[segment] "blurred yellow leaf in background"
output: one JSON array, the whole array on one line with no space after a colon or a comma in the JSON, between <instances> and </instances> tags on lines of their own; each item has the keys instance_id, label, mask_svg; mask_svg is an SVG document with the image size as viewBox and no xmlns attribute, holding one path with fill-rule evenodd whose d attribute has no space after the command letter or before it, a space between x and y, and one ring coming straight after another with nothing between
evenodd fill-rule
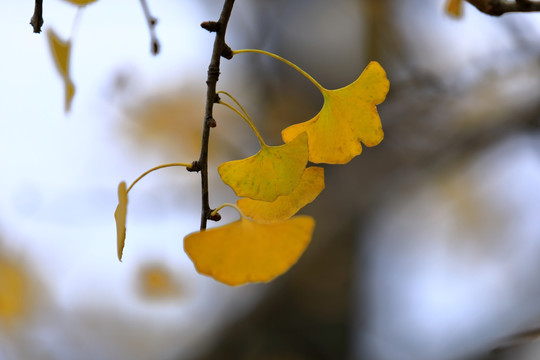
<instances>
[{"instance_id":1,"label":"blurred yellow leaf in background","mask_svg":"<svg viewBox=\"0 0 540 360\"><path fill-rule=\"evenodd\" d=\"M67 112L70 110L71 104L75 91L75 87L70 77L69 71L70 55L71 45L70 41L63 41L56 35L52 29L48 29L47 33L52 54L56 65L64 82L65 90L65 111Z\"/></svg>"},{"instance_id":2,"label":"blurred yellow leaf in background","mask_svg":"<svg viewBox=\"0 0 540 360\"><path fill-rule=\"evenodd\" d=\"M0 317L3 321L7 321L19 315L23 311L24 295L24 285L23 276L13 264L10 264L3 261L0 264Z\"/></svg>"},{"instance_id":3,"label":"blurred yellow leaf in background","mask_svg":"<svg viewBox=\"0 0 540 360\"><path fill-rule=\"evenodd\" d=\"M249 158L227 162L220 165L218 171L223 181L233 189L237 196L266 201L274 201L278 196L290 194L295 189L299 182L308 160L308 153L307 138L305 134L301 134L286 144L278 146L270 146L263 144L260 151Z\"/></svg>"},{"instance_id":4,"label":"blurred yellow leaf in background","mask_svg":"<svg viewBox=\"0 0 540 360\"><path fill-rule=\"evenodd\" d=\"M128 202L126 184L123 180L118 187L118 200L119 202L114 214L116 224L117 234L117 254L120 261L122 260L123 249L125 244L126 230L127 203Z\"/></svg>"},{"instance_id":5,"label":"blurred yellow leaf in background","mask_svg":"<svg viewBox=\"0 0 540 360\"><path fill-rule=\"evenodd\" d=\"M283 140L287 143L303 132L308 133L309 155L309 161L316 163L345 164L362 152L361 142L370 147L379 144L384 136L380 119L375 106L383 102L389 89L389 83L384 70L379 63L371 61L356 81L345 87L335 90L321 89L324 99L324 103L320 112L311 120L290 126L282 131Z\"/></svg>"},{"instance_id":6,"label":"blurred yellow leaf in background","mask_svg":"<svg viewBox=\"0 0 540 360\"><path fill-rule=\"evenodd\" d=\"M273 223L259 223L244 217L230 224L220 227L193 233L186 236L184 240L184 249L195 265L198 272L210 276L216 280L232 286L240 285L252 282L267 282L287 271L291 266L295 264L310 242L315 223L312 217L306 216L297 216L283 222Z\"/></svg>"},{"instance_id":7,"label":"blurred yellow leaf in background","mask_svg":"<svg viewBox=\"0 0 540 360\"><path fill-rule=\"evenodd\" d=\"M321 192L325 188L324 179L324 169L321 167L308 167L305 170L298 185L290 194L282 196L271 202L261 201L244 198L238 200L237 205L245 215L256 220L269 222L286 220L298 212L302 208L313 201Z\"/></svg>"},{"instance_id":8,"label":"blurred yellow leaf in background","mask_svg":"<svg viewBox=\"0 0 540 360\"><path fill-rule=\"evenodd\" d=\"M0 328L3 324L8 326L24 317L26 311L27 295L27 283L26 274L23 267L12 260L4 257L0 254Z\"/></svg>"},{"instance_id":9,"label":"blurred yellow leaf in background","mask_svg":"<svg viewBox=\"0 0 540 360\"><path fill-rule=\"evenodd\" d=\"M142 297L148 300L176 300L181 294L181 287L178 280L177 280L173 271L169 268L158 263L154 264L148 264L143 266L139 271L138 277L137 279L139 292Z\"/></svg>"},{"instance_id":10,"label":"blurred yellow leaf in background","mask_svg":"<svg viewBox=\"0 0 540 360\"><path fill-rule=\"evenodd\" d=\"M457 18L461 17L463 14L463 0L448 0L446 4L446 12L450 15Z\"/></svg>"}]
</instances>

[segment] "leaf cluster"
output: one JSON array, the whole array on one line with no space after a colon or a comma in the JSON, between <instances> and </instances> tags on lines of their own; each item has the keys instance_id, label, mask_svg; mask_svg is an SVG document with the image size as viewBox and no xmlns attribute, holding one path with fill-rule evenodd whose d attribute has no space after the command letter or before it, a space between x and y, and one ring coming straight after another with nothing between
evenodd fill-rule
<instances>
[{"instance_id":1,"label":"leaf cluster","mask_svg":"<svg viewBox=\"0 0 540 360\"><path fill-rule=\"evenodd\" d=\"M228 92L214 90L219 72L219 61L213 58L208 75L216 74L212 89L209 82L210 111L214 103L228 107L247 123L259 141L260 149L257 153L244 159L232 160L219 165L217 170L223 182L232 188L239 198L235 204L224 204L202 216L216 221L221 218L218 211L225 206L233 207L240 213L240 220L208 230L204 227L199 231L187 235L184 240L184 249L199 272L229 285L240 285L252 282L267 282L282 274L295 264L310 243L315 225L313 217L303 215L295 216L303 207L315 200L324 188L324 167L309 164L346 164L362 152L362 144L369 147L379 144L384 136L376 105L383 102L389 89L389 83L384 70L378 62L370 62L358 78L349 85L339 89L330 90L325 88L298 66L279 56L263 50L247 49L233 51L224 42L224 22L204 22L203 27L208 30L217 32L215 49L219 46L222 51L216 55L232 59L239 54L254 53L272 57L292 67L314 84L320 91L324 101L320 112L311 119L285 128L282 132L283 144L276 146L267 145L244 107ZM117 256L122 259L126 235L126 223L129 192L138 181L153 171L166 167L177 166L185 167L189 171L206 171L206 163L198 161L160 165L145 172L129 186L123 181L118 185L118 205L114 215L117 229ZM75 89L69 73L71 41L63 41L50 29L48 36L52 52L66 88L65 109L69 110ZM204 133L214 121L206 111L201 158L207 159L208 137ZM76 5L86 5L93 1L69 0ZM229 5L229 16L233 1L227 0L224 9ZM149 17L151 28L155 25L155 19ZM232 103L222 100L226 96ZM203 197L206 190L203 182Z\"/></svg>"}]
</instances>

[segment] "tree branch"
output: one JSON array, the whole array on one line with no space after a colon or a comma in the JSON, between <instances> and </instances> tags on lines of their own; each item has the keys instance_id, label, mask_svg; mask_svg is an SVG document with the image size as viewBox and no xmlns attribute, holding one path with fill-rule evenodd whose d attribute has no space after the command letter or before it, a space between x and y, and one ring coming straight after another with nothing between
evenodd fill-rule
<instances>
[{"instance_id":1,"label":"tree branch","mask_svg":"<svg viewBox=\"0 0 540 360\"><path fill-rule=\"evenodd\" d=\"M32 17L31 18L30 25L32 25L34 34L35 33L39 33L41 32L41 28L44 22L42 15L42 1L44 0L36 0L35 3L34 13Z\"/></svg>"},{"instance_id":2,"label":"tree branch","mask_svg":"<svg viewBox=\"0 0 540 360\"><path fill-rule=\"evenodd\" d=\"M489 15L495 16L499 16L505 13L514 12L531 12L540 11L540 1L524 0L517 0L510 2L506 0L466 0L471 4L477 8L480 11Z\"/></svg>"},{"instance_id":3,"label":"tree branch","mask_svg":"<svg viewBox=\"0 0 540 360\"><path fill-rule=\"evenodd\" d=\"M146 0L140 0L146 20L148 25L151 38L151 53L156 56L159 52L160 48L159 42L155 33L155 27L157 23L157 19L151 15L149 8L146 2Z\"/></svg>"},{"instance_id":4,"label":"tree branch","mask_svg":"<svg viewBox=\"0 0 540 360\"><path fill-rule=\"evenodd\" d=\"M210 132L210 128L217 126L213 116L213 106L217 99L216 88L220 73L220 59L224 54L230 59L230 49L225 43L225 34L234 3L234 0L225 0L221 14L218 22L204 22L201 26L207 30L216 32L216 34L210 64L208 68L207 82L207 94L202 136L201 151L199 159L197 163L197 167L201 172L202 199L201 222L201 230L206 229L207 220L212 218L209 203L208 176L208 149Z\"/></svg>"}]
</instances>

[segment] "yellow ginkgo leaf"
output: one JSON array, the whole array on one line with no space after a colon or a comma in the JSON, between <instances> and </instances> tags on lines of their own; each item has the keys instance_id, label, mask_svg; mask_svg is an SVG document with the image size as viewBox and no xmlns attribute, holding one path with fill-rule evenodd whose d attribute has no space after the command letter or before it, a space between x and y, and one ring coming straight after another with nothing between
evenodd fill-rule
<instances>
[{"instance_id":1,"label":"yellow ginkgo leaf","mask_svg":"<svg viewBox=\"0 0 540 360\"><path fill-rule=\"evenodd\" d=\"M321 167L310 167L305 169L298 186L288 195L281 196L271 202L261 201L244 198L238 200L237 205L245 215L256 220L270 222L286 220L298 212L302 208L313 201L325 187L324 180L324 169Z\"/></svg>"},{"instance_id":2,"label":"yellow ginkgo leaf","mask_svg":"<svg viewBox=\"0 0 540 360\"><path fill-rule=\"evenodd\" d=\"M320 89L324 97L324 104L320 112L312 120L290 126L282 131L283 140L288 143L304 131L308 134L309 160L315 163L344 164L362 152L361 142L370 147L378 144L384 136L380 119L375 106L383 102L389 89L389 83L384 70L379 63L373 61L369 63L358 79L348 86L335 90Z\"/></svg>"},{"instance_id":3,"label":"yellow ginkgo leaf","mask_svg":"<svg viewBox=\"0 0 540 360\"><path fill-rule=\"evenodd\" d=\"M463 0L447 0L446 7L446 12L450 15L457 18L461 17L463 13Z\"/></svg>"},{"instance_id":4,"label":"yellow ginkgo leaf","mask_svg":"<svg viewBox=\"0 0 540 360\"><path fill-rule=\"evenodd\" d=\"M198 272L210 276L216 280L232 286L240 285L252 282L267 282L282 274L295 264L310 242L314 226L314 219L308 216L297 216L283 222L273 223L259 223L244 217L230 224L220 227L193 233L186 236L184 240L184 249L193 262Z\"/></svg>"},{"instance_id":5,"label":"yellow ginkgo leaf","mask_svg":"<svg viewBox=\"0 0 540 360\"><path fill-rule=\"evenodd\" d=\"M278 146L269 146L262 143L261 150L256 154L248 158L224 163L218 167L218 171L223 181L233 189L237 196L266 201L273 201L279 196L289 194L295 189L299 182L308 160L308 153L307 138L305 134L300 134L286 144Z\"/></svg>"},{"instance_id":6,"label":"yellow ginkgo leaf","mask_svg":"<svg viewBox=\"0 0 540 360\"><path fill-rule=\"evenodd\" d=\"M55 34L53 30L49 29L47 33L53 56L56 65L64 82L65 90L65 112L69 111L75 91L75 87L73 82L70 77L69 71L70 53L71 45L70 41L63 41Z\"/></svg>"},{"instance_id":7,"label":"yellow ginkgo leaf","mask_svg":"<svg viewBox=\"0 0 540 360\"><path fill-rule=\"evenodd\" d=\"M114 214L116 224L117 236L117 252L118 258L121 262L122 258L123 249L125 244L126 230L127 202L128 202L126 184L123 180L118 187L118 200L119 202Z\"/></svg>"},{"instance_id":8,"label":"yellow ginkgo leaf","mask_svg":"<svg viewBox=\"0 0 540 360\"><path fill-rule=\"evenodd\" d=\"M82 6L87 5L91 3L98 1L96 0L64 0L75 5Z\"/></svg>"},{"instance_id":9,"label":"yellow ginkgo leaf","mask_svg":"<svg viewBox=\"0 0 540 360\"><path fill-rule=\"evenodd\" d=\"M127 212L128 194L135 184L139 182L143 178L154 171L169 167L184 167L189 169L194 164L184 163L169 163L167 164L163 164L152 168L139 175L128 188L124 181L120 182L118 186L118 204L114 214L116 224L117 236L117 252L118 258L121 262L125 243L126 231L126 218Z\"/></svg>"}]
</instances>

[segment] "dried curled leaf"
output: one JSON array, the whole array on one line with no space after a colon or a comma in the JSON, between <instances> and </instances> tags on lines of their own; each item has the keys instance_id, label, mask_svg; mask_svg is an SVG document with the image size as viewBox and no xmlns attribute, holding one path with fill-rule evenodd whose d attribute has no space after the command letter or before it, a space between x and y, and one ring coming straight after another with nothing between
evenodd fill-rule
<instances>
[{"instance_id":1,"label":"dried curled leaf","mask_svg":"<svg viewBox=\"0 0 540 360\"><path fill-rule=\"evenodd\" d=\"M267 282L282 274L295 264L310 242L314 226L314 219L308 216L297 216L286 221L275 223L259 223L244 217L234 222L224 226L187 235L184 240L184 249L193 262L198 272L209 276L220 282L233 286L254 282Z\"/></svg>"},{"instance_id":2,"label":"dried curled leaf","mask_svg":"<svg viewBox=\"0 0 540 360\"><path fill-rule=\"evenodd\" d=\"M52 54L56 65L64 82L65 90L65 111L67 112L70 110L71 104L75 91L75 87L73 82L70 77L69 70L71 45L70 41L63 41L56 35L52 29L48 29L47 33Z\"/></svg>"},{"instance_id":3,"label":"dried curled leaf","mask_svg":"<svg viewBox=\"0 0 540 360\"><path fill-rule=\"evenodd\" d=\"M348 86L335 90L323 89L324 103L320 112L311 120L290 126L282 131L283 140L287 143L303 132L308 133L309 161L316 163L345 164L362 152L361 142L370 147L379 144L384 136L380 119L375 106L383 102L389 89L389 83L384 70L379 63L373 61L369 63L358 79Z\"/></svg>"},{"instance_id":4,"label":"dried curled leaf","mask_svg":"<svg viewBox=\"0 0 540 360\"><path fill-rule=\"evenodd\" d=\"M122 260L123 249L125 244L126 230L127 203L128 202L126 184L123 180L118 187L118 202L119 202L114 214L116 224L117 236L117 255L119 260Z\"/></svg>"},{"instance_id":5,"label":"dried curled leaf","mask_svg":"<svg viewBox=\"0 0 540 360\"><path fill-rule=\"evenodd\" d=\"M308 167L305 170L298 185L290 194L282 196L271 202L261 201L244 198L238 200L237 205L245 215L256 220L269 222L282 221L288 219L295 214L302 208L313 201L321 192L325 188L324 179L324 169L321 167Z\"/></svg>"},{"instance_id":6,"label":"dried curled leaf","mask_svg":"<svg viewBox=\"0 0 540 360\"><path fill-rule=\"evenodd\" d=\"M279 196L289 194L295 189L299 182L308 160L307 138L305 134L301 134L286 144L279 146L273 146L263 145L258 153L248 158L224 163L218 167L218 171L223 181L233 189L237 196L266 201L273 201Z\"/></svg>"}]
</instances>

